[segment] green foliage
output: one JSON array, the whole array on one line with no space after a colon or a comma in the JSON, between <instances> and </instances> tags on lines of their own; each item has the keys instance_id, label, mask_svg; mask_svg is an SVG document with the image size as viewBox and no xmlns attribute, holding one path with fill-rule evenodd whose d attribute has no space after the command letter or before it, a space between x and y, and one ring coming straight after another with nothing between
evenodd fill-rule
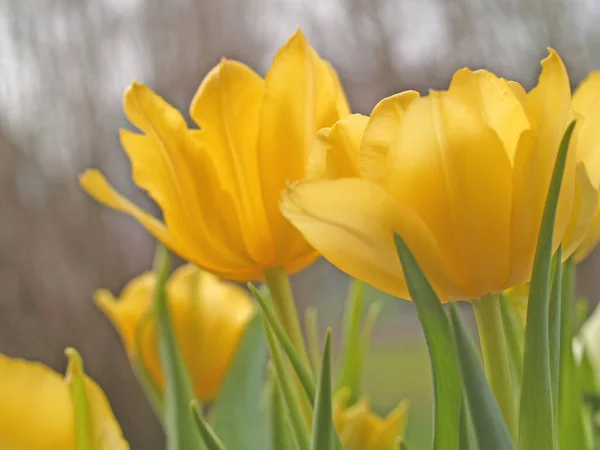
<instances>
[{"instance_id":1,"label":"green foliage","mask_svg":"<svg viewBox=\"0 0 600 450\"><path fill-rule=\"evenodd\" d=\"M396 245L410 293L416 307L429 349L434 385L434 450L458 450L459 441L460 415L462 391L459 364L451 327L440 301L437 295L421 270L410 250L400 236L396 234L395 239Z\"/></svg>"},{"instance_id":2,"label":"green foliage","mask_svg":"<svg viewBox=\"0 0 600 450\"><path fill-rule=\"evenodd\" d=\"M257 314L248 324L240 345L218 395L211 408L210 421L215 432L220 438L224 446L229 449L240 450L252 450L265 447L264 422L266 414L257 410L260 403L264 383L267 358L266 342L260 318Z\"/></svg>"},{"instance_id":3,"label":"green foliage","mask_svg":"<svg viewBox=\"0 0 600 450\"><path fill-rule=\"evenodd\" d=\"M518 450L552 450L556 448L555 437L555 428L552 405L552 389L550 375L549 332L549 307L553 236L557 208L570 140L575 125L573 121L566 131L558 152L542 219L531 280L525 336L522 389L520 403L520 414Z\"/></svg>"}]
</instances>

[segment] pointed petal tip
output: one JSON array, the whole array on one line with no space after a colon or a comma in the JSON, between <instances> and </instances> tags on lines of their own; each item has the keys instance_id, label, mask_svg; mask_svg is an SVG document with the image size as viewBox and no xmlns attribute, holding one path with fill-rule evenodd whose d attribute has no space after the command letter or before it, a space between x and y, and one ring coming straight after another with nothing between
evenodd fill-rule
<instances>
[{"instance_id":1,"label":"pointed petal tip","mask_svg":"<svg viewBox=\"0 0 600 450\"><path fill-rule=\"evenodd\" d=\"M72 347L67 347L64 352L68 360L67 372L67 376L70 380L75 377L80 377L84 375L84 371L83 360L81 356L77 350Z\"/></svg>"}]
</instances>

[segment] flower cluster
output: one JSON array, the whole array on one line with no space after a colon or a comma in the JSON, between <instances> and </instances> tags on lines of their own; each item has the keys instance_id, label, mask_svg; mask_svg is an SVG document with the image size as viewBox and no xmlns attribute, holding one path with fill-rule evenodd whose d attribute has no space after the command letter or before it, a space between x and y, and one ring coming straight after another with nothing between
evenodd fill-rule
<instances>
[{"instance_id":1,"label":"flower cluster","mask_svg":"<svg viewBox=\"0 0 600 450\"><path fill-rule=\"evenodd\" d=\"M595 381L600 373L592 338L598 319L592 319L584 336L576 338L572 323L573 267L588 255L600 239L600 73L592 73L571 96L569 76L561 59L553 49L544 60L537 85L529 91L486 70L458 70L445 91L402 92L380 100L369 116L351 113L337 74L298 30L277 53L264 79L242 63L223 59L203 80L188 112L197 126L189 127L182 114L143 84L133 83L124 94L124 110L137 132L121 130L121 142L131 162L133 181L159 205L163 219L155 218L118 193L98 170L90 169L81 176L81 185L97 202L133 217L161 243L155 269L129 282L118 299L104 289L95 294L96 303L117 328L135 372L164 427L169 450L219 449L240 450L393 450L406 447L404 435L408 404L404 401L384 419L371 412L362 391L361 374L377 307L370 308L365 319L361 281L389 294L414 302L430 351L435 396L434 449L537 450L593 449L592 408L583 402L584 396L598 398ZM11 412L11 420L0 422L0 448L102 450L128 448L101 389L85 375L78 355L71 350L66 381L42 365L0 357L0 403ZM300 325L288 276L309 266L320 255L358 281L348 299L339 382L332 387L331 332L321 352L314 320L307 320L306 340ZM453 303L460 300L473 303L482 349L483 365ZM170 276L166 247L189 262ZM265 282L261 291L249 284L253 295L235 282ZM573 341L584 350L574 355Z\"/></svg>"}]
</instances>

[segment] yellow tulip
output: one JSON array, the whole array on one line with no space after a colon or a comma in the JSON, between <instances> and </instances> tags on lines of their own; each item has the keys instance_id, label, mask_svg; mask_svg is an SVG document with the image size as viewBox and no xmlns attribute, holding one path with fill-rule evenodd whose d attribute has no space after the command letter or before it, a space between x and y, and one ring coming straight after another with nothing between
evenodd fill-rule
<instances>
[{"instance_id":1,"label":"yellow tulip","mask_svg":"<svg viewBox=\"0 0 600 450\"><path fill-rule=\"evenodd\" d=\"M553 50L543 62L538 85L529 94L517 83L502 79L487 71L460 70L454 75L449 89L422 97L416 92L408 91L386 98L377 105L369 118L353 115L320 132L309 162L309 179L292 184L283 195L282 212L323 256L347 273L393 295L404 298L409 297L393 238L394 233L401 235L442 297L466 300L497 292L530 279L543 209L559 144L573 116L568 75L560 57ZM570 150L560 197L555 230L555 246L559 245L566 231L573 205L576 171L576 154Z\"/></svg>"},{"instance_id":2,"label":"yellow tulip","mask_svg":"<svg viewBox=\"0 0 600 450\"><path fill-rule=\"evenodd\" d=\"M335 71L311 47L301 32L297 31L277 53L264 80L243 63L223 59L204 79L191 105L190 114L201 130L188 128L182 115L143 84L134 83L125 91L124 108L127 116L142 134L121 130L121 142L132 163L134 182L148 193L163 211L164 223L148 214L115 191L98 170L87 170L80 179L82 186L100 203L133 217L158 239L184 258L223 278L243 282L263 279L265 270L274 267L283 267L288 274L304 268L315 260L318 254L308 244L302 236L281 214L278 207L279 197L287 182L304 178L307 160L316 132L349 114L347 102Z\"/></svg>"},{"instance_id":3,"label":"yellow tulip","mask_svg":"<svg viewBox=\"0 0 600 450\"><path fill-rule=\"evenodd\" d=\"M65 379L44 364L18 359L14 359L0 354L0 405L2 405L2 417L0 421L0 449L15 450L76 450L75 416L74 405L69 386L69 373ZM113 415L109 402L99 386L84 374L86 396L92 428L91 442L95 444L94 448L98 450L126 450L130 447L124 439L120 428ZM69 371L73 370L73 355L70 355Z\"/></svg>"},{"instance_id":4,"label":"yellow tulip","mask_svg":"<svg viewBox=\"0 0 600 450\"><path fill-rule=\"evenodd\" d=\"M234 357L247 325L254 313L254 306L247 292L234 284L223 282L213 275L189 264L176 269L166 286L171 317L177 340L197 395L201 401L209 401L215 398ZM123 291L119 299L115 299L108 290L98 290L95 295L96 303L114 324L120 334L129 357L137 359L136 332L140 326L139 338L141 361L158 387L163 387L163 378L157 343L155 323L153 316L145 323L144 318L152 302L155 283L155 274L148 272L130 281Z\"/></svg>"},{"instance_id":5,"label":"yellow tulip","mask_svg":"<svg viewBox=\"0 0 600 450\"><path fill-rule=\"evenodd\" d=\"M565 241L565 257L573 254L577 263L583 260L595 247L600 239L600 94L600 72L593 72L581 83L573 96L573 108L582 118L578 139L578 160L585 170L581 170L585 176L578 177L576 187L575 214L574 212Z\"/></svg>"},{"instance_id":6,"label":"yellow tulip","mask_svg":"<svg viewBox=\"0 0 600 450\"><path fill-rule=\"evenodd\" d=\"M347 401L350 393L348 389L342 389L337 394L334 400L333 416L335 425L345 450L394 450L398 449L398 443L403 436L407 418L408 402L403 401L384 419L370 411L368 401L364 398L354 405L348 408Z\"/></svg>"}]
</instances>

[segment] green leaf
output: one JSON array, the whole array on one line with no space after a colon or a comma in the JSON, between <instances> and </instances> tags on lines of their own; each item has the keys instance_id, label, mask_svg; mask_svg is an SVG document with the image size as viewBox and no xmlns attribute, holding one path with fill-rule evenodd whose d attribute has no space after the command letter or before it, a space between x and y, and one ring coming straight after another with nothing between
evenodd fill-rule
<instances>
[{"instance_id":1,"label":"green leaf","mask_svg":"<svg viewBox=\"0 0 600 450\"><path fill-rule=\"evenodd\" d=\"M305 310L304 323L310 362L314 374L320 372L320 367L319 367L321 355L319 347L319 340L317 310L314 306L308 306Z\"/></svg>"},{"instance_id":2,"label":"green leaf","mask_svg":"<svg viewBox=\"0 0 600 450\"><path fill-rule=\"evenodd\" d=\"M210 422L215 432L227 448L238 450L254 450L258 448L264 448L263 417L258 413L265 376L265 369L267 361L267 353L265 337L258 313L248 324L231 366L227 373L219 393L211 408Z\"/></svg>"},{"instance_id":3,"label":"green leaf","mask_svg":"<svg viewBox=\"0 0 600 450\"><path fill-rule=\"evenodd\" d=\"M258 291L254 285L250 284L248 285L259 304L261 308L263 315L267 322L269 327L274 333L285 352L311 404L314 404L315 394L315 384L312 375L303 358L298 353L295 347L281 326L269 304L266 298Z\"/></svg>"},{"instance_id":4,"label":"green leaf","mask_svg":"<svg viewBox=\"0 0 600 450\"><path fill-rule=\"evenodd\" d=\"M450 324L439 299L432 287L425 277L413 255L403 240L399 235L395 235L395 242L403 268L405 278L422 326L429 350L434 384L434 450L458 450L459 440L460 414L462 392L458 357Z\"/></svg>"},{"instance_id":5,"label":"green leaf","mask_svg":"<svg viewBox=\"0 0 600 450\"><path fill-rule=\"evenodd\" d=\"M274 332L270 325L265 313L264 308L261 312L261 316L272 360L276 371L288 414L293 435L299 450L309 450L310 446L310 439L307 427L302 416L301 407L297 396L292 384L293 374L288 372L286 362L282 354ZM254 289L255 296L259 292Z\"/></svg>"},{"instance_id":6,"label":"green leaf","mask_svg":"<svg viewBox=\"0 0 600 450\"><path fill-rule=\"evenodd\" d=\"M198 430L203 440L207 450L226 450L225 446L219 439L215 433L204 419L200 408L197 400L193 400L190 405L191 411L196 424Z\"/></svg>"},{"instance_id":7,"label":"green leaf","mask_svg":"<svg viewBox=\"0 0 600 450\"><path fill-rule=\"evenodd\" d=\"M556 213L565 167L570 139L575 125L574 120L566 130L558 152L543 214L534 263L530 288L525 336L522 387L520 406L519 439L518 446L519 450L555 450L555 436L552 403L552 389L550 376L549 333L549 312L550 282L553 238Z\"/></svg>"},{"instance_id":8,"label":"green leaf","mask_svg":"<svg viewBox=\"0 0 600 450\"><path fill-rule=\"evenodd\" d=\"M460 439L459 450L471 450L472 446L471 441L470 418L467 401L464 395L463 396L460 417Z\"/></svg>"},{"instance_id":9,"label":"green leaf","mask_svg":"<svg viewBox=\"0 0 600 450\"><path fill-rule=\"evenodd\" d=\"M450 315L461 365L464 384L465 394L470 412L474 431L479 448L487 450L514 450L514 445L508 428L504 420L494 395L486 379L484 370L474 344L466 329L455 304L453 302L450 306Z\"/></svg>"},{"instance_id":10,"label":"green leaf","mask_svg":"<svg viewBox=\"0 0 600 450\"><path fill-rule=\"evenodd\" d=\"M68 358L67 379L74 410L75 434L75 442L76 450L97 450L94 441L94 436L91 413L85 385L85 377L83 365L83 361L79 353L73 348L68 348L64 351Z\"/></svg>"},{"instance_id":11,"label":"green leaf","mask_svg":"<svg viewBox=\"0 0 600 450\"><path fill-rule=\"evenodd\" d=\"M327 331L323 356L321 364L321 371L317 387L313 418L311 450L334 450L334 435L335 431L333 422L332 399L331 374L331 329Z\"/></svg>"},{"instance_id":12,"label":"green leaf","mask_svg":"<svg viewBox=\"0 0 600 450\"><path fill-rule=\"evenodd\" d=\"M573 308L575 273L575 263L571 257L563 264L562 283L560 360L559 389L558 430L559 450L579 449L588 450L592 448L587 444L586 429L582 414L582 392L578 369L575 362L572 343L573 339Z\"/></svg>"},{"instance_id":13,"label":"green leaf","mask_svg":"<svg viewBox=\"0 0 600 450\"><path fill-rule=\"evenodd\" d=\"M204 447L197 431L193 416L189 411L190 402L196 399L184 362L178 347L167 304L166 283L170 273L170 258L167 249L159 244L155 260L156 282L154 303L159 353L165 380L164 405L163 415L167 450L180 450L203 449Z\"/></svg>"},{"instance_id":14,"label":"green leaf","mask_svg":"<svg viewBox=\"0 0 600 450\"><path fill-rule=\"evenodd\" d=\"M350 389L350 395L348 401L348 406L354 405L359 399L362 388L362 363L360 339L360 326L364 308L364 285L361 281L353 280L346 304L344 324L343 351L341 376L338 384L338 388L347 387Z\"/></svg>"},{"instance_id":15,"label":"green leaf","mask_svg":"<svg viewBox=\"0 0 600 450\"><path fill-rule=\"evenodd\" d=\"M293 440L290 434L290 426L287 417L287 413L280 383L276 373L272 366L270 366L270 416L271 448L272 450L296 448Z\"/></svg>"},{"instance_id":16,"label":"green leaf","mask_svg":"<svg viewBox=\"0 0 600 450\"><path fill-rule=\"evenodd\" d=\"M519 398L522 380L523 343L524 335L524 328L514 309L506 299L504 295L500 294L500 305L503 325L511 366L511 375L516 393L515 398Z\"/></svg>"},{"instance_id":17,"label":"green leaf","mask_svg":"<svg viewBox=\"0 0 600 450\"><path fill-rule=\"evenodd\" d=\"M558 413L557 414L559 391L560 353L560 340L561 302L562 266L562 246L559 247L553 259L550 303L549 306L549 338L550 360L550 372L552 392L552 403L555 422L557 421ZM555 432L558 428L555 424Z\"/></svg>"}]
</instances>

